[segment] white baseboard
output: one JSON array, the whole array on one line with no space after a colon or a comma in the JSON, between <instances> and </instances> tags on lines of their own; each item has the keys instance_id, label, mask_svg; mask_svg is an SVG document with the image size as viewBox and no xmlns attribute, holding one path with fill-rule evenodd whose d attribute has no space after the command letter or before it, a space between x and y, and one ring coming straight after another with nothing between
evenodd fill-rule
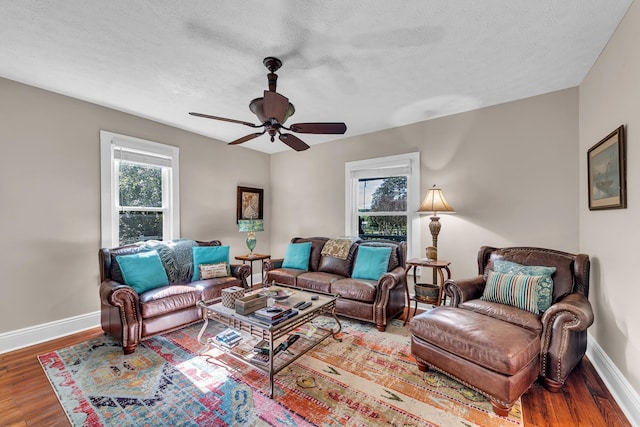
<instances>
[{"instance_id":1,"label":"white baseboard","mask_svg":"<svg viewBox=\"0 0 640 427\"><path fill-rule=\"evenodd\" d=\"M640 426L640 396L633 388L608 356L591 335L588 338L587 356L603 381L626 416L631 425L636 426Z\"/></svg>"},{"instance_id":2,"label":"white baseboard","mask_svg":"<svg viewBox=\"0 0 640 427\"><path fill-rule=\"evenodd\" d=\"M60 320L0 334L0 354L37 344L85 330L100 326L100 311L94 312Z\"/></svg>"}]
</instances>

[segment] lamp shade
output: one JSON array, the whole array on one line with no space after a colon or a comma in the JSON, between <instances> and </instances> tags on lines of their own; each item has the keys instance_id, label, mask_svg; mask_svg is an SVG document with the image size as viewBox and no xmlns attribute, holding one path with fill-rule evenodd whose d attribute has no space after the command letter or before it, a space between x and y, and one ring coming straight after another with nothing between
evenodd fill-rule
<instances>
[{"instance_id":1,"label":"lamp shade","mask_svg":"<svg viewBox=\"0 0 640 427\"><path fill-rule=\"evenodd\" d=\"M435 215L439 212L448 212L455 213L454 209L449 205L444 196L441 188L439 188L434 185L433 187L429 189L422 203L417 212L427 212L431 213Z\"/></svg>"},{"instance_id":2,"label":"lamp shade","mask_svg":"<svg viewBox=\"0 0 640 427\"><path fill-rule=\"evenodd\" d=\"M264 221L261 219L255 219L253 220L239 220L238 223L239 228L239 232L249 232L264 231Z\"/></svg>"}]
</instances>

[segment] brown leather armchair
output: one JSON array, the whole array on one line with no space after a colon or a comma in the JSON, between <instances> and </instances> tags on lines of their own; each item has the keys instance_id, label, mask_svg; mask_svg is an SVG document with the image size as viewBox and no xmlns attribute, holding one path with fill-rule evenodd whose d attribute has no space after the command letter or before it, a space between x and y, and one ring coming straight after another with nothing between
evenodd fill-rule
<instances>
[{"instance_id":1,"label":"brown leather armchair","mask_svg":"<svg viewBox=\"0 0 640 427\"><path fill-rule=\"evenodd\" d=\"M410 325L412 336L411 348L420 370L425 371L431 368L441 371L483 394L489 398L496 413L505 416L513 404L540 376L546 388L553 392L559 391L567 377L584 356L587 345L587 329L593 322L593 312L588 299L590 263L588 255L582 254L577 255L549 249L525 247L498 248L483 246L478 253L478 277L461 280L448 280L445 284L445 292L451 299L451 306L435 308L412 319ZM552 276L553 288L549 307L541 313L534 313L514 306L481 299L487 283L487 278L497 259L522 265L556 267Z\"/></svg>"}]
</instances>

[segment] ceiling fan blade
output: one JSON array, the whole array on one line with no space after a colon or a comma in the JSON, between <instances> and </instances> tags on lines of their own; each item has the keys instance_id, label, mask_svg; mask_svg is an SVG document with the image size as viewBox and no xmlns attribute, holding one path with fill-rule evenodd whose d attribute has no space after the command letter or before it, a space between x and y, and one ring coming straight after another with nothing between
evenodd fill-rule
<instances>
[{"instance_id":1,"label":"ceiling fan blade","mask_svg":"<svg viewBox=\"0 0 640 427\"><path fill-rule=\"evenodd\" d=\"M280 134L279 139L287 145L293 149L297 151L303 151L311 147L294 135L290 134Z\"/></svg>"},{"instance_id":2,"label":"ceiling fan blade","mask_svg":"<svg viewBox=\"0 0 640 427\"><path fill-rule=\"evenodd\" d=\"M290 126L290 130L299 133L326 134L344 134L347 128L345 123L297 123Z\"/></svg>"},{"instance_id":3,"label":"ceiling fan blade","mask_svg":"<svg viewBox=\"0 0 640 427\"><path fill-rule=\"evenodd\" d=\"M200 117L206 118L223 121L234 123L242 124L247 126L256 128L261 126L263 125L255 125L255 124L239 120L232 119L215 116L199 113L193 112L189 112L190 115Z\"/></svg>"},{"instance_id":4,"label":"ceiling fan blade","mask_svg":"<svg viewBox=\"0 0 640 427\"><path fill-rule=\"evenodd\" d=\"M228 145L238 145L260 136L264 134L266 132L258 132L260 133L255 133L247 135L238 139L228 143Z\"/></svg>"},{"instance_id":5,"label":"ceiling fan blade","mask_svg":"<svg viewBox=\"0 0 640 427\"><path fill-rule=\"evenodd\" d=\"M275 117L279 124L284 122L287 111L289 104L289 100L284 96L276 92L264 91L264 102L263 109L264 115L267 120Z\"/></svg>"}]
</instances>

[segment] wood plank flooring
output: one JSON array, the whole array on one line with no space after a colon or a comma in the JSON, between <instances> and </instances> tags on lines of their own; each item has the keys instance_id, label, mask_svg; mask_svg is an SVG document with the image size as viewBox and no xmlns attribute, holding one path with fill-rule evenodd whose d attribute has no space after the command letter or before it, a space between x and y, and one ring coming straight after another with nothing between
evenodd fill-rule
<instances>
[{"instance_id":1,"label":"wood plank flooring","mask_svg":"<svg viewBox=\"0 0 640 427\"><path fill-rule=\"evenodd\" d=\"M68 426L69 422L37 359L38 355L93 338L102 334L101 329L96 328L55 340L0 355L0 426ZM591 426L596 427L631 426L599 377L589 360L585 358L571 375L560 393L550 393L537 383L522 397L525 426Z\"/></svg>"}]
</instances>

